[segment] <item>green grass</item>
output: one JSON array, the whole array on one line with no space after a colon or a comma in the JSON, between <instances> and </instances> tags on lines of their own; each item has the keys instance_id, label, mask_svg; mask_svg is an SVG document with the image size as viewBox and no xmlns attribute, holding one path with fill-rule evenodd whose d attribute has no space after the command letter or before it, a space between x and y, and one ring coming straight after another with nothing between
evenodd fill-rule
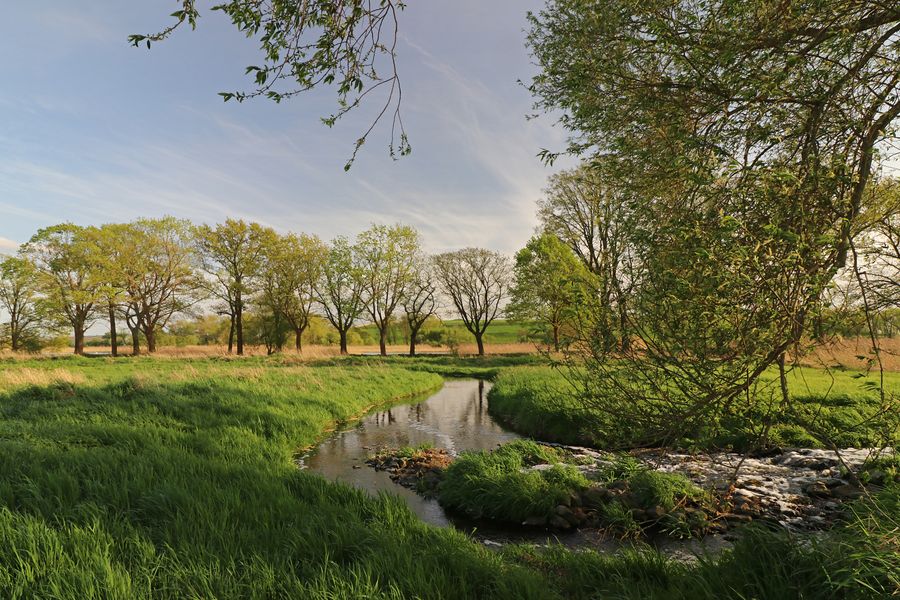
<instances>
[{"instance_id":1,"label":"green grass","mask_svg":"<svg viewBox=\"0 0 900 600\"><path fill-rule=\"evenodd\" d=\"M875 597L897 583L896 502L860 515L861 524L820 549L772 535L745 549L693 567L680 565L649 551L612 556L583 552L514 548L497 554L455 531L426 526L394 495L373 496L296 469L295 455L342 421L351 421L371 407L411 399L440 385L440 377L423 369L404 369L405 363L342 363L302 367L280 359L117 359L72 359L0 362L0 597L72 599L193 598L668 598L767 597L784 598Z\"/></svg>"},{"instance_id":2,"label":"green grass","mask_svg":"<svg viewBox=\"0 0 900 600\"><path fill-rule=\"evenodd\" d=\"M314 443L327 429L374 405L393 402L437 387L441 379L433 374L379 366L306 368L269 366L261 361L69 360L0 364L0 381L6 381L0 403L0 596L6 598L140 598L379 597L546 597L541 579L468 541L461 533L424 526L396 496L368 497L363 493L298 470L292 460L298 448ZM44 377L60 381L34 385Z\"/></svg>"},{"instance_id":3,"label":"green grass","mask_svg":"<svg viewBox=\"0 0 900 600\"><path fill-rule=\"evenodd\" d=\"M871 419L878 411L879 397L873 386L878 376L839 370L829 373L823 370L804 368L791 371L789 381L794 411L777 415L769 434L770 445L785 447L820 447L823 439L829 439L840 447L858 447L879 446L887 439L898 445L897 414L887 419ZM543 440L603 447L629 447L637 430L633 424L616 422L613 417L585 408L562 373L547 367L502 370L489 396L491 413L516 431ZM760 432L749 427L744 415L724 416L720 428L707 436L684 437L680 445L692 449L732 448L740 450L752 448ZM885 388L889 394L900 394L900 373L885 373ZM766 373L763 381L771 381L776 374ZM762 422L762 415L756 414L755 421Z\"/></svg>"},{"instance_id":4,"label":"green grass","mask_svg":"<svg viewBox=\"0 0 900 600\"><path fill-rule=\"evenodd\" d=\"M443 505L476 518L486 518L516 523L520 523L530 517L549 517L556 506L567 501L571 494L587 488L590 482L573 466L562 463L561 458L552 448L524 440L516 440L491 451L477 451L463 452L448 468L438 490L438 498ZM552 464L551 468L538 471L525 468L539 463Z\"/></svg>"}]
</instances>

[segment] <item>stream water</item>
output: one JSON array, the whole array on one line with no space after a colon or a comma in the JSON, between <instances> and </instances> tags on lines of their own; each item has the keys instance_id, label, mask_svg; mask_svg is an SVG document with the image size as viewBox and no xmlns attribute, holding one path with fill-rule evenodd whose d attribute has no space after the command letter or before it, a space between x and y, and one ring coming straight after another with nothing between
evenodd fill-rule
<instances>
[{"instance_id":1,"label":"stream water","mask_svg":"<svg viewBox=\"0 0 900 600\"><path fill-rule=\"evenodd\" d=\"M427 444L456 453L472 449L489 449L521 437L499 425L488 412L487 394L491 383L475 380L448 380L441 390L426 398L372 413L350 428L334 433L300 461L301 467L320 474L329 479L343 482L373 493L384 491L400 496L422 520L437 526L452 526L472 534L485 543L529 542L534 543L559 542L569 546L586 546L609 551L621 547L622 543L592 531L582 530L559 534L536 528L507 527L488 522L475 522L446 512L436 500L424 498L392 481L387 471L378 471L366 464L366 460L380 449ZM670 542L663 539L662 546L675 546L668 550L689 553L694 550L695 542Z\"/></svg>"},{"instance_id":2,"label":"stream water","mask_svg":"<svg viewBox=\"0 0 900 600\"><path fill-rule=\"evenodd\" d=\"M449 526L453 522L436 500L423 498L412 491L394 483L386 471L377 471L366 464L366 459L380 449L427 444L455 453L471 449L489 449L520 437L497 424L489 414L487 408L487 393L491 385L483 381L471 380L448 380L442 389L422 401L400 405L370 414L350 429L337 432L322 443L302 461L305 467L330 479L344 482L373 493L387 491L403 497L412 510L423 520L434 525Z\"/></svg>"}]
</instances>

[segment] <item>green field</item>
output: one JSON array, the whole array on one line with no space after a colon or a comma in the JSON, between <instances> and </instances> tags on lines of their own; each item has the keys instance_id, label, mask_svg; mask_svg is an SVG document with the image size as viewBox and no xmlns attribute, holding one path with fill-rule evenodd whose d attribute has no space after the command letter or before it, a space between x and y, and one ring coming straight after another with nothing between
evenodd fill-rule
<instances>
[{"instance_id":1,"label":"green field","mask_svg":"<svg viewBox=\"0 0 900 600\"><path fill-rule=\"evenodd\" d=\"M820 369L798 368L787 374L794 407L789 413L776 413L769 436L771 445L789 447L820 447L822 432L840 448L880 446L892 433L891 443L898 444L898 414L878 415L879 395L874 386L878 381L878 374L839 370L828 372ZM490 409L494 415L518 432L540 439L605 447L629 447L636 432L632 424L620 422L581 403L569 380L572 372L545 367L530 367L501 371L490 394ZM756 433L746 428L746 420L736 415L722 419L720 428L708 437L694 436L680 440L685 448L751 450ZM900 394L900 373L885 372L886 394ZM778 373L768 371L762 379L774 381ZM757 414L755 421L762 422L762 416Z\"/></svg>"},{"instance_id":2,"label":"green field","mask_svg":"<svg viewBox=\"0 0 900 600\"><path fill-rule=\"evenodd\" d=\"M746 597L823 598L860 579L877 590L897 582L893 553L883 558L887 538L870 533L875 549L868 551L857 526L825 548L802 546L779 535L767 539L767 553L752 564L735 565L753 546L742 546L717 560L688 568L649 551L615 556L518 546L494 553L459 532L423 525L396 496L371 496L296 469L297 452L321 439L329 429L374 407L416 397L442 384L436 371L489 375L490 362L350 360L307 366L284 359L67 359L0 362L0 597L7 598L571 598L732 598L739 589ZM780 596L758 595L776 582L783 588ZM854 554L847 554L839 544L854 543ZM879 517L878 527L889 527L890 521Z\"/></svg>"}]
</instances>

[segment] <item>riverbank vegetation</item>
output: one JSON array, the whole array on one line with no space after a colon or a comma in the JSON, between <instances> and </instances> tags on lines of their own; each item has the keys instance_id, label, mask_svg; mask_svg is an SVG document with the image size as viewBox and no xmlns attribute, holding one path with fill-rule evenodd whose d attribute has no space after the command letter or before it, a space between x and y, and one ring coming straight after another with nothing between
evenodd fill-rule
<instances>
[{"instance_id":1,"label":"riverbank vegetation","mask_svg":"<svg viewBox=\"0 0 900 600\"><path fill-rule=\"evenodd\" d=\"M294 459L298 451L318 441L331 428L375 406L410 399L441 384L438 375L404 367L409 359L358 359L306 366L275 358L176 360L149 357L131 360L67 358L0 362L0 530L5 541L0 562L0 589L5 597L134 598L171 597L243 598L257 596L421 598L591 598L602 592L612 597L677 597L694 588L700 598L736 591L753 595L769 590L770 579L756 578L781 560L777 574L800 568L802 579L779 581L786 597L813 590L837 594L856 577L881 592L897 580L889 521L879 512L865 538L852 523L821 545L804 546L782 534L765 534L766 553L745 564L751 542L740 542L734 551L687 566L650 551L609 556L560 549L510 548L498 553L484 548L461 533L423 525L396 496L375 497L297 470ZM519 455L528 462L531 445L523 443Z\"/></svg>"},{"instance_id":2,"label":"riverbank vegetation","mask_svg":"<svg viewBox=\"0 0 900 600\"><path fill-rule=\"evenodd\" d=\"M900 443L897 411L883 411L879 392L881 377L877 374L855 371L797 368L790 373L793 404L782 407L775 398L769 403L750 403L735 407L732 413L725 412L702 428L679 429L683 435L674 439L667 437L647 439L644 431L636 429L617 415L590 408L579 398L578 379L573 381L568 370L545 367L502 370L489 394L491 413L520 433L539 439L604 448L629 448L637 446L676 446L684 449L707 450L725 449L747 451L778 447L875 447ZM890 394L900 393L900 373L887 373L883 373L885 390ZM777 380L777 373L769 372L760 379L763 385ZM649 411L653 410L652 402L635 398Z\"/></svg>"}]
</instances>

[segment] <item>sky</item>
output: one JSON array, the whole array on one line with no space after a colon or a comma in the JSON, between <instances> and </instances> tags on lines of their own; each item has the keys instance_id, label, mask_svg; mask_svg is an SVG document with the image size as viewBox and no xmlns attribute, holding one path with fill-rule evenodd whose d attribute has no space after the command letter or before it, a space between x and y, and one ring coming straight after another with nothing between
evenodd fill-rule
<instances>
[{"instance_id":1,"label":"sky","mask_svg":"<svg viewBox=\"0 0 900 600\"><path fill-rule=\"evenodd\" d=\"M0 38L0 251L12 251L41 227L67 221L85 225L169 215L212 224L228 217L257 221L278 230L314 233L325 239L357 233L373 223L407 223L420 230L426 249L435 252L479 245L510 254L523 246L536 227L536 203L550 173L570 165L544 166L536 155L543 148L562 149L565 135L549 117L526 121L533 100L518 80L526 81L536 72L524 44L527 11L541 8L542 0L413 0L400 17L399 67L404 91L403 114L413 153L394 162L388 154L388 122L375 131L348 174L342 168L379 105L370 103L329 130L319 119L335 111L335 95L325 89L279 104L263 100L223 103L217 93L251 89L243 68L262 62L256 43L244 37L221 14L204 11L196 31L184 30L150 49L130 47L127 35L161 30L179 4L173 0L43 0L5 5Z\"/></svg>"}]
</instances>

